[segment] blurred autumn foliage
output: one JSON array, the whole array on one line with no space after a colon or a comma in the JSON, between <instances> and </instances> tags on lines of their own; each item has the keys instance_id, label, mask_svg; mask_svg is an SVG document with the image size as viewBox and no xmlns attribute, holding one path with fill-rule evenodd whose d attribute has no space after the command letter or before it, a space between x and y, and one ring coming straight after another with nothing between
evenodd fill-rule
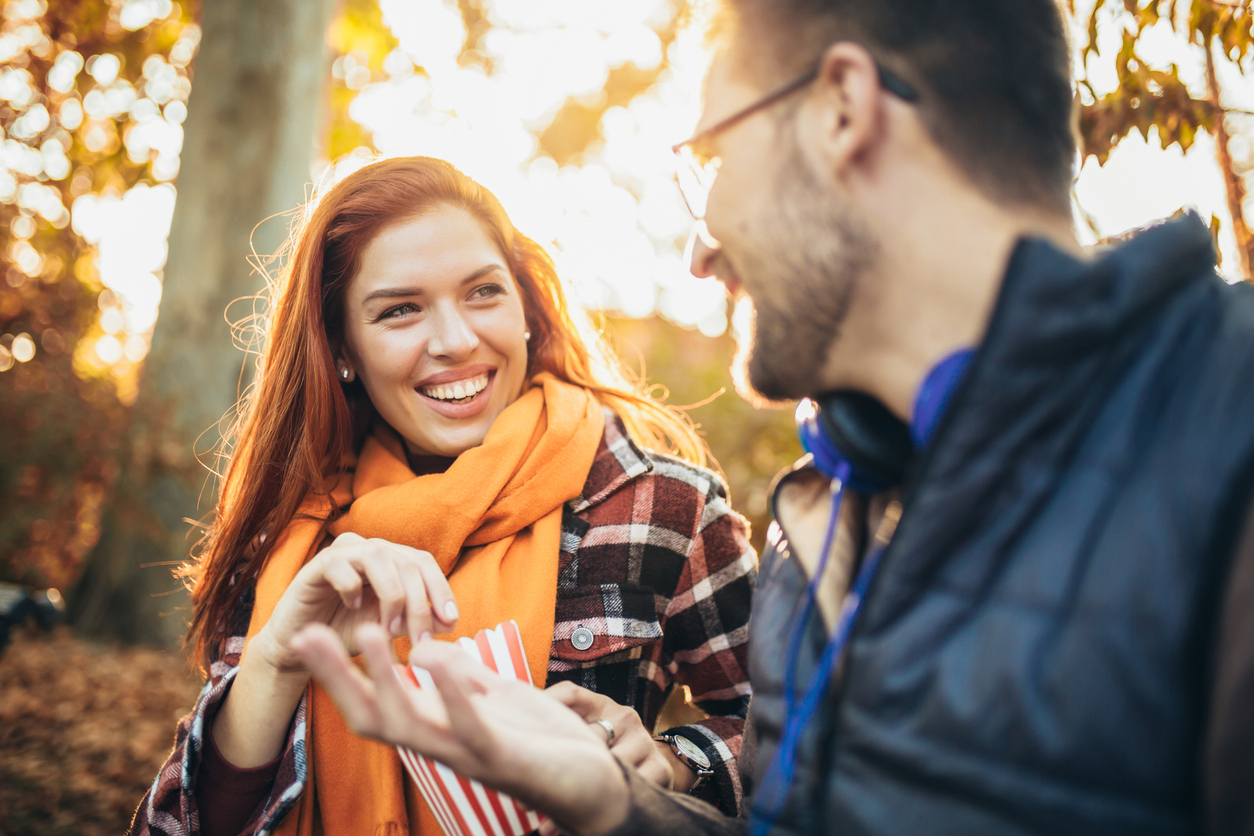
<instances>
[{"instance_id":1,"label":"blurred autumn foliage","mask_svg":"<svg viewBox=\"0 0 1254 836\"><path fill-rule=\"evenodd\" d=\"M189 65L198 45L197 6L157 0L143 8L94 0L8 0L0 27L0 126L4 131L0 177L0 274L0 461L0 578L38 586L69 587L80 574L84 559L99 538L102 512L119 469L120 445L150 323L134 316L100 279L93 246L70 225L72 201L88 194L116 196L139 184L170 180L178 170L177 144L170 150L170 135L180 135L190 83Z\"/></svg>"},{"instance_id":2,"label":"blurred autumn foliage","mask_svg":"<svg viewBox=\"0 0 1254 836\"><path fill-rule=\"evenodd\" d=\"M1209 132L1215 139L1217 162L1223 176L1229 210L1233 223L1242 277L1254 282L1254 218L1248 204L1245 177L1254 167L1254 159L1235 161L1231 153L1232 119L1254 114L1226 109L1215 61L1228 62L1244 80L1244 60L1254 48L1254 7L1249 0L1124 0L1115 18L1125 25L1115 65L1119 87L1100 97L1087 77L1078 80L1081 92L1080 131L1084 157L1093 156L1104 165L1115 145L1135 129L1147 140L1153 127L1163 148L1177 143L1187 152L1199 132ZM1140 40L1147 30L1165 22L1176 34L1204 51L1206 97L1196 98L1182 80L1177 64L1166 70L1152 69L1136 52ZM1105 0L1096 0L1088 17L1083 59L1097 51L1099 15L1116 7ZM1076 12L1076 0L1067 0L1072 15Z\"/></svg>"},{"instance_id":3,"label":"blurred autumn foliage","mask_svg":"<svg viewBox=\"0 0 1254 836\"><path fill-rule=\"evenodd\" d=\"M102 647L82 642L62 627L52 635L19 631L0 661L0 834L7 836L117 836L125 831L138 803L172 747L175 721L192 709L200 686L171 653L147 648Z\"/></svg>"}]
</instances>

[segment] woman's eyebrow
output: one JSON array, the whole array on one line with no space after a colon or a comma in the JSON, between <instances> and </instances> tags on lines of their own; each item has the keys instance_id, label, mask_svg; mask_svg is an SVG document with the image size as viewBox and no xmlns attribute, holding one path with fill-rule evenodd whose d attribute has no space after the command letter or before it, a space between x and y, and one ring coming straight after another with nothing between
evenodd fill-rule
<instances>
[{"instance_id":1,"label":"woman's eyebrow","mask_svg":"<svg viewBox=\"0 0 1254 836\"><path fill-rule=\"evenodd\" d=\"M460 285L465 285L475 281L492 272L499 271L504 272L505 268L499 264L488 264L474 271L461 280Z\"/></svg>"},{"instance_id":2,"label":"woman's eyebrow","mask_svg":"<svg viewBox=\"0 0 1254 836\"><path fill-rule=\"evenodd\" d=\"M362 304L366 304L377 299L386 299L410 297L424 295L425 289L418 287L391 287L374 290L363 299ZM465 277L459 283L459 287L473 282L492 272L499 271L504 272L504 268L498 264L489 264L477 269Z\"/></svg>"}]
</instances>

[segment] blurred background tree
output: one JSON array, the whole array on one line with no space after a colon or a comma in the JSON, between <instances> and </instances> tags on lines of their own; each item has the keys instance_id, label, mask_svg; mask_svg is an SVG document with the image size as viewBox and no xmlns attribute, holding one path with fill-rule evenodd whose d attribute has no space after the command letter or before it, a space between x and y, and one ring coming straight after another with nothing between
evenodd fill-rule
<instances>
[{"instance_id":1,"label":"blurred background tree","mask_svg":"<svg viewBox=\"0 0 1254 836\"><path fill-rule=\"evenodd\" d=\"M206 480L206 468L216 468L222 427L251 376L245 355L232 347L232 326L223 315L234 300L252 298L265 285L264 275L250 267L250 253L274 253L285 239L285 223L258 224L264 219L289 212L303 200L313 158L328 60L324 38L334 5L328 0L215 0L202 10L203 37L189 109L162 291L161 311L129 424L117 493L128 501L106 515L101 540L71 602L75 624L86 633L174 646L185 632L186 592L170 575L170 566L185 558L198 533L186 521L203 517L214 508L216 482ZM254 323L246 318L238 335L248 348Z\"/></svg>"},{"instance_id":2,"label":"blurred background tree","mask_svg":"<svg viewBox=\"0 0 1254 836\"><path fill-rule=\"evenodd\" d=\"M1106 25L1119 27L1120 43L1114 64L1119 86L1100 96L1085 71L1078 80L1081 99L1080 128L1084 158L1092 156L1104 165L1114 147L1134 130L1148 141L1154 129L1162 149L1177 143L1187 152L1201 131L1212 135L1236 243L1240 277L1254 282L1254 202L1250 201L1246 180L1254 170L1254 149L1235 123L1254 117L1251 111L1224 105L1227 100L1217 63L1248 90L1246 61L1254 46L1252 0L1124 0L1119 4L1096 0L1088 12L1080 63L1086 69L1089 56L1099 54L1099 23L1106 12ZM1161 36L1164 26L1201 52L1204 73L1202 90L1190 90L1176 62L1160 69L1137 54L1142 42ZM1076 15L1076 0L1068 0L1068 9Z\"/></svg>"}]
</instances>

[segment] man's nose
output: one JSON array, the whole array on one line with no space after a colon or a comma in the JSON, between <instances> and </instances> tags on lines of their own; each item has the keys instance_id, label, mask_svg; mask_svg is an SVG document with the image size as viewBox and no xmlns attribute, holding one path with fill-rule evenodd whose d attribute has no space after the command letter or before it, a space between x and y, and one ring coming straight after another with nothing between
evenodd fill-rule
<instances>
[{"instance_id":1,"label":"man's nose","mask_svg":"<svg viewBox=\"0 0 1254 836\"><path fill-rule=\"evenodd\" d=\"M715 264L721 250L719 243L710 234L704 221L697 221L694 225L687 246L688 253L687 258L691 274L699 278L707 278L715 275Z\"/></svg>"},{"instance_id":2,"label":"man's nose","mask_svg":"<svg viewBox=\"0 0 1254 836\"><path fill-rule=\"evenodd\" d=\"M452 306L436 312L433 331L428 342L428 352L431 356L457 360L466 358L479 344L478 335L456 306Z\"/></svg>"}]
</instances>

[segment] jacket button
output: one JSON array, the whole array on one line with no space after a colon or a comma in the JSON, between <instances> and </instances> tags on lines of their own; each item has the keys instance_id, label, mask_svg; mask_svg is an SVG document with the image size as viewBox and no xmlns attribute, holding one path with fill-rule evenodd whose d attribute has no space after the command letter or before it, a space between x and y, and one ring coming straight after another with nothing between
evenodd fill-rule
<instances>
[{"instance_id":1,"label":"jacket button","mask_svg":"<svg viewBox=\"0 0 1254 836\"><path fill-rule=\"evenodd\" d=\"M592 646L594 639L593 633L585 627L578 627L572 632L571 639L572 644L576 649L581 651L586 650Z\"/></svg>"}]
</instances>

